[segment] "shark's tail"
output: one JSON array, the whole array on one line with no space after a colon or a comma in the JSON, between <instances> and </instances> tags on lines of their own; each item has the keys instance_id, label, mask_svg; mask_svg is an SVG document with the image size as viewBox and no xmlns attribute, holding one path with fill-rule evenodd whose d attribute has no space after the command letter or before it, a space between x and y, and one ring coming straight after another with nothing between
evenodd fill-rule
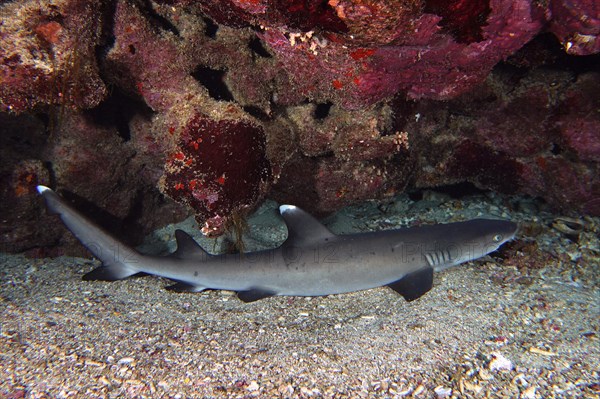
<instances>
[{"instance_id":1,"label":"shark's tail","mask_svg":"<svg viewBox=\"0 0 600 399\"><path fill-rule=\"evenodd\" d=\"M36 188L44 199L49 210L59 215L65 225L82 244L95 256L102 261L103 265L82 277L86 280L119 280L134 275L140 271L141 261L141 255L131 248L120 242L112 237L69 205L66 201L51 189L41 185Z\"/></svg>"}]
</instances>

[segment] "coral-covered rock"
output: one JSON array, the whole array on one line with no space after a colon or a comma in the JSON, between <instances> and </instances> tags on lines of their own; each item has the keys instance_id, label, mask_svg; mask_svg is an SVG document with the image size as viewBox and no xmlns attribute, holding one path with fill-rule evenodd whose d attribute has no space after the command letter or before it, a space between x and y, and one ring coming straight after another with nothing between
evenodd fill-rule
<instances>
[{"instance_id":1,"label":"coral-covered rock","mask_svg":"<svg viewBox=\"0 0 600 399\"><path fill-rule=\"evenodd\" d=\"M176 37L171 31L156 31L135 2L118 1L116 6L113 31L115 39L114 44L106 56L105 69L110 73L109 77L110 81L132 96L140 96L151 109L158 112L166 111L174 107L176 102L182 100L181 96L193 96L199 87L190 74L194 66L194 61L188 56L190 49L179 45Z\"/></svg>"},{"instance_id":2,"label":"coral-covered rock","mask_svg":"<svg viewBox=\"0 0 600 399\"><path fill-rule=\"evenodd\" d=\"M247 213L264 197L270 182L271 166L266 154L264 129L236 104L216 100L231 96L225 84L226 80L237 78L234 71L227 78L214 67L224 68L235 63L238 70L249 71L252 65L259 65L254 73L246 73L243 82L248 84L243 94L233 91L242 103L265 104L263 81L256 76L262 69L260 60L254 60L248 43L253 35L243 35L235 40L245 42L246 46L227 46L221 41L216 41L196 30L185 30L185 24L194 23L206 27L206 22L195 16L179 19L184 29L174 28L157 33L144 13L148 12L129 2L122 1L117 4L115 16L115 43L107 57L107 69L111 71L116 84L124 88L132 95L138 96L156 112L151 130L136 144L142 153L163 154L164 172L159 188L171 198L190 207L206 233L221 234L233 212ZM225 41L234 40L226 36Z\"/></svg>"},{"instance_id":3,"label":"coral-covered rock","mask_svg":"<svg viewBox=\"0 0 600 399\"><path fill-rule=\"evenodd\" d=\"M61 126L61 133L54 136L51 140L51 150L44 156L53 166L53 173L56 180L62 184L67 184L72 189L77 189L76 194L85 198L95 198L97 206L110 210L116 218L125 218L130 210L136 187L119 188L119 179L115 179L115 174L121 176L133 172L129 163L133 155L132 147L124 142L114 127L98 125L89 115L69 113L63 116Z\"/></svg>"},{"instance_id":4,"label":"coral-covered rock","mask_svg":"<svg viewBox=\"0 0 600 399\"><path fill-rule=\"evenodd\" d=\"M600 73L589 73L580 76L575 83L567 88L557 108L551 129L558 132L556 139L556 146L553 153L536 158L529 166L529 172L522 175L524 191L533 195L545 197L553 206L566 210L576 210L586 214L600 215L600 115L598 111L600 104Z\"/></svg>"},{"instance_id":5,"label":"coral-covered rock","mask_svg":"<svg viewBox=\"0 0 600 399\"><path fill-rule=\"evenodd\" d=\"M165 174L161 184L164 192L177 201L188 205L195 210L197 219L205 234L220 235L224 227L223 222L233 211L245 211L244 207L251 207L260 199L270 183L271 173L270 165L265 153L265 136L262 128L247 121L231 120L214 120L200 113L195 113L183 129L177 145L167 161Z\"/></svg>"},{"instance_id":6,"label":"coral-covered rock","mask_svg":"<svg viewBox=\"0 0 600 399\"><path fill-rule=\"evenodd\" d=\"M524 191L534 196L542 194L544 199L557 208L570 213L579 212L594 215L600 215L600 183L598 179L600 168L598 163L590 164L574 163L561 156L539 156L535 161L527 164L521 176Z\"/></svg>"},{"instance_id":7,"label":"coral-covered rock","mask_svg":"<svg viewBox=\"0 0 600 399\"><path fill-rule=\"evenodd\" d=\"M102 45L102 29L107 3L99 0L88 1L74 0L65 0L50 3L35 1L17 1L2 5L2 22L0 26L0 113L9 111L17 113L29 110L39 105L56 105L83 109L97 106L106 94L106 89L100 77L96 57L96 49Z\"/></svg>"},{"instance_id":8,"label":"coral-covered rock","mask_svg":"<svg viewBox=\"0 0 600 399\"><path fill-rule=\"evenodd\" d=\"M573 151L579 160L586 161L600 162L600 115L598 111L600 107L600 73L589 73L579 77L576 83L567 90L561 103L559 116L555 122L565 146Z\"/></svg>"},{"instance_id":9,"label":"coral-covered rock","mask_svg":"<svg viewBox=\"0 0 600 399\"><path fill-rule=\"evenodd\" d=\"M563 45L566 52L575 55L588 55L600 52L600 3L595 0L551 0L549 6L549 10L551 14L551 21L549 29L557 36Z\"/></svg>"},{"instance_id":10,"label":"coral-covered rock","mask_svg":"<svg viewBox=\"0 0 600 399\"><path fill-rule=\"evenodd\" d=\"M394 123L392 108L386 106L366 112L350 111L328 104L316 105L309 104L292 108L293 112L290 118L294 124L294 130L298 132L297 144L300 154L295 154L285 167L273 194L279 201L295 203L312 212L320 214L333 211L346 205L362 201L369 198L388 196L405 188L411 178L414 162L410 135ZM296 191L301 191L306 194L298 198Z\"/></svg>"},{"instance_id":11,"label":"coral-covered rock","mask_svg":"<svg viewBox=\"0 0 600 399\"><path fill-rule=\"evenodd\" d=\"M252 14L248 9L239 18L269 27L260 35L275 53L280 64L289 74L295 89L307 97L321 102L332 101L349 108L360 108L389 97L402 90L413 98L449 99L465 92L484 80L494 65L523 46L541 29L542 22L526 0L493 0L488 2L426 2L422 13L423 2L404 1L399 5L395 2L369 2L339 1L329 2L327 8L333 8L339 21L343 22L347 29L331 28L305 15L307 10L293 7L294 2L286 3L292 8L287 19L264 20L268 12ZM312 22L309 26L297 27L289 22L298 12ZM263 9L270 10L275 7L270 1L262 1ZM207 12L217 19L221 16L210 7Z\"/></svg>"},{"instance_id":12,"label":"coral-covered rock","mask_svg":"<svg viewBox=\"0 0 600 399\"><path fill-rule=\"evenodd\" d=\"M489 78L487 84L477 90L478 95L462 96L448 103L448 108L440 107L438 103L420 102L415 110L420 116L419 121L411 121L405 126L408 131L416 131L413 146L419 148L419 160L414 178L416 187L429 187L459 183L467 181L483 189L490 189L506 193L524 193L547 200L551 205L566 212L580 212L598 214L600 199L600 187L598 155L598 112L598 73L582 74L576 83L572 83L573 75L566 72L535 71L522 78L518 84L507 82L501 74Z\"/></svg>"}]
</instances>

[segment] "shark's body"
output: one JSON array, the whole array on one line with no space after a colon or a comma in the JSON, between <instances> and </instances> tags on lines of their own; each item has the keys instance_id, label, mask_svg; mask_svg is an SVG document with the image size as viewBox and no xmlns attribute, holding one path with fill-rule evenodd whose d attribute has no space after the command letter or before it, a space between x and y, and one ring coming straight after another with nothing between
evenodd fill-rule
<instances>
[{"instance_id":1,"label":"shark's body","mask_svg":"<svg viewBox=\"0 0 600 399\"><path fill-rule=\"evenodd\" d=\"M241 299L247 302L275 295L317 296L350 292L388 285L410 301L419 297L431 289L434 271L439 271L486 255L514 237L518 225L508 221L484 219L387 231L339 236L332 233L317 220L297 207L286 205L280 206L280 212L288 227L288 239L277 249L241 254L209 255L188 235L180 230L176 231L177 251L166 257L145 256L116 240L79 213L48 187L38 186L38 190L45 199L49 209L59 214L66 226L91 252L103 262L102 266L83 276L88 280L118 280L141 272L172 279L178 283L168 288L173 290L197 292L206 289L219 289L236 291Z\"/></svg>"}]
</instances>

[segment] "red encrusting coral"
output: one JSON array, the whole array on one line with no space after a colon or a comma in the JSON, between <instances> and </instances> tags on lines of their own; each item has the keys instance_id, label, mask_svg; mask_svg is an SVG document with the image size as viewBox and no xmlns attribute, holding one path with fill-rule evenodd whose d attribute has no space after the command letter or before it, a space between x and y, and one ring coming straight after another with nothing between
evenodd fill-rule
<instances>
[{"instance_id":1,"label":"red encrusting coral","mask_svg":"<svg viewBox=\"0 0 600 399\"><path fill-rule=\"evenodd\" d=\"M206 221L218 217L223 220L223 215L229 215L235 211L244 211L243 206L250 207L260 198L271 180L271 167L265 153L266 147L264 130L248 121L230 120L213 120L197 111L186 124L181 134L176 148L167 161L161 185L166 194L177 201L188 205L195 210L199 224L205 227L203 231L208 234L221 234L225 225Z\"/></svg>"}]
</instances>

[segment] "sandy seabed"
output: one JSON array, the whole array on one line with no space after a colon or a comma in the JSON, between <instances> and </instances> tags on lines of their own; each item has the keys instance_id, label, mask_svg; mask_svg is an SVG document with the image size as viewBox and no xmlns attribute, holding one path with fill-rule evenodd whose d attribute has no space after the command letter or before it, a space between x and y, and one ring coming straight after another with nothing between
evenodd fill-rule
<instances>
[{"instance_id":1,"label":"sandy seabed","mask_svg":"<svg viewBox=\"0 0 600 399\"><path fill-rule=\"evenodd\" d=\"M222 397L343 398L347 397L426 398L600 398L600 247L598 243L599 219L566 219L573 233L560 226L564 219L542 212L529 202L490 197L459 201L433 195L417 204L403 197L383 208L373 203L348 209L329 219L328 226L337 233L395 227L415 221L445 221L489 215L510 218L523 224L518 240L506 245L498 254L436 274L432 291L410 304L387 287L353 293L314 298L274 297L245 305L230 292L216 291L182 295L161 289L169 282L155 277L135 278L112 283L81 281L81 275L99 265L95 260L78 258L31 259L18 255L3 255L0 259L0 398L201 398ZM281 229L262 225L263 236L281 237ZM258 218L269 219L274 212L262 210Z\"/></svg>"}]
</instances>

